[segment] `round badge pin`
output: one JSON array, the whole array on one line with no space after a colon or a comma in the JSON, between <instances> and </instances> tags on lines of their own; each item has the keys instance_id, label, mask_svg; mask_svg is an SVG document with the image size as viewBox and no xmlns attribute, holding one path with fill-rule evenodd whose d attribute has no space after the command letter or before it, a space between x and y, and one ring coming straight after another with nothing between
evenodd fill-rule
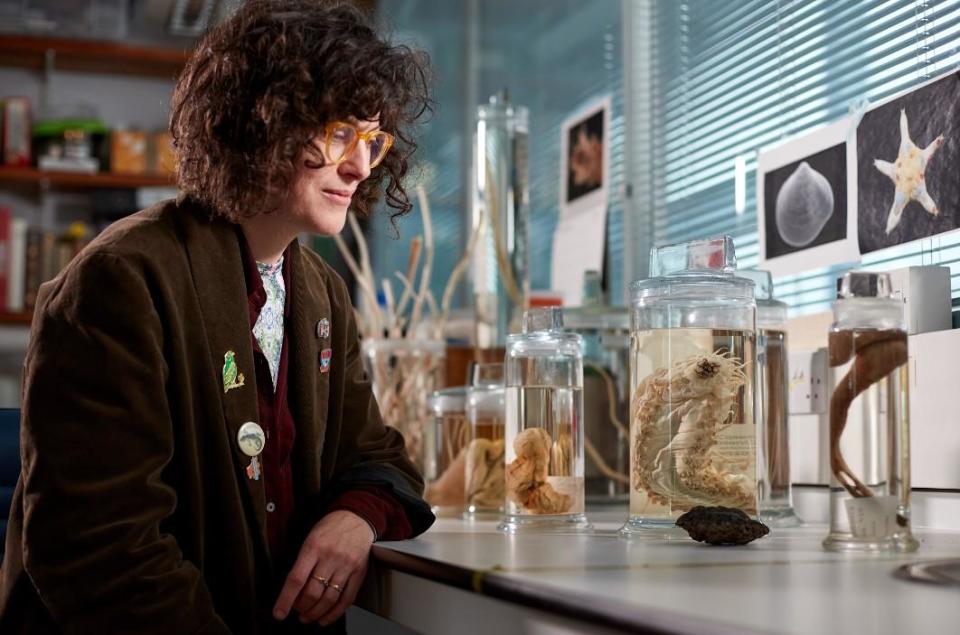
<instances>
[{"instance_id":1,"label":"round badge pin","mask_svg":"<svg viewBox=\"0 0 960 635\"><path fill-rule=\"evenodd\" d=\"M265 434L262 428L256 423L251 421L243 424L240 428L237 434L237 442L242 452L246 455L252 457L258 456L263 450L265 443Z\"/></svg>"}]
</instances>

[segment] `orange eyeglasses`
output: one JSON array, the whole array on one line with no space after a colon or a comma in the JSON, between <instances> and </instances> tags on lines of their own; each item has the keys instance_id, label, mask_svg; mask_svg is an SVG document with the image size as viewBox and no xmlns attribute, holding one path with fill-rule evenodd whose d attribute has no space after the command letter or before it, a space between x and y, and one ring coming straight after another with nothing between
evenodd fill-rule
<instances>
[{"instance_id":1,"label":"orange eyeglasses","mask_svg":"<svg viewBox=\"0 0 960 635\"><path fill-rule=\"evenodd\" d=\"M340 121L336 121L326 124L325 129L325 141L324 148L326 158L334 164L338 165L347 159L356 148L361 140L368 145L369 167L372 169L379 165L391 147L394 141L394 137L385 131L377 129L362 133L355 125Z\"/></svg>"}]
</instances>

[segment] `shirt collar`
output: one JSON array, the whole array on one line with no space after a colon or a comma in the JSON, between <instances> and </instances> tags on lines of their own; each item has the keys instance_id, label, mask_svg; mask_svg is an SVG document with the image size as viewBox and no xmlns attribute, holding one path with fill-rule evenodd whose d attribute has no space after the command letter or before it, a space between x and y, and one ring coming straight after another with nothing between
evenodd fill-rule
<instances>
[{"instance_id":1,"label":"shirt collar","mask_svg":"<svg viewBox=\"0 0 960 635\"><path fill-rule=\"evenodd\" d=\"M266 301L266 291L256 261L253 257L240 225L238 224L236 228L243 266L247 292L250 326L252 330ZM291 289L291 280L292 276L290 264L290 253L296 242L296 239L287 246L282 255L283 261L282 265L284 286L288 291L285 295L284 310L284 316L289 318Z\"/></svg>"}]
</instances>

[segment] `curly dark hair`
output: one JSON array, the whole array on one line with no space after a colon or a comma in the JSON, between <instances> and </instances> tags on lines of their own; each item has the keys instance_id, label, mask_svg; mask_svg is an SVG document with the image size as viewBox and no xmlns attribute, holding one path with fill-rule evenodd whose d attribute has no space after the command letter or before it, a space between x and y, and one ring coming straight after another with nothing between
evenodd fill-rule
<instances>
[{"instance_id":1,"label":"curly dark hair","mask_svg":"<svg viewBox=\"0 0 960 635\"><path fill-rule=\"evenodd\" d=\"M326 122L353 117L361 121L380 116L380 127L394 135L396 143L386 157L358 187L351 207L361 217L368 215L386 179L386 203L393 209L392 220L410 210L412 206L402 183L416 145L411 132L417 120L431 109L427 55L380 39L366 14L347 2L314 0L248 0L227 20L209 31L199 44L179 77L172 97L170 128L178 158L178 182L182 191L233 222L280 207L297 172L304 148L323 161L312 140ZM308 160L309 168L319 164Z\"/></svg>"}]
</instances>

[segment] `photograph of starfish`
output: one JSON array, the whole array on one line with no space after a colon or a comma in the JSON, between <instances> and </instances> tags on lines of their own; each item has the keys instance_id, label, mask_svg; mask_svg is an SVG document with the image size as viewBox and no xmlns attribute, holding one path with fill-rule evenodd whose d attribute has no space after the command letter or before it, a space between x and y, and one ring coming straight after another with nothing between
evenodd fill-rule
<instances>
[{"instance_id":1,"label":"photograph of starfish","mask_svg":"<svg viewBox=\"0 0 960 635\"><path fill-rule=\"evenodd\" d=\"M953 73L874 108L864 115L857 129L858 235L861 254L960 228L960 173L957 168L960 157L960 74Z\"/></svg>"}]
</instances>

